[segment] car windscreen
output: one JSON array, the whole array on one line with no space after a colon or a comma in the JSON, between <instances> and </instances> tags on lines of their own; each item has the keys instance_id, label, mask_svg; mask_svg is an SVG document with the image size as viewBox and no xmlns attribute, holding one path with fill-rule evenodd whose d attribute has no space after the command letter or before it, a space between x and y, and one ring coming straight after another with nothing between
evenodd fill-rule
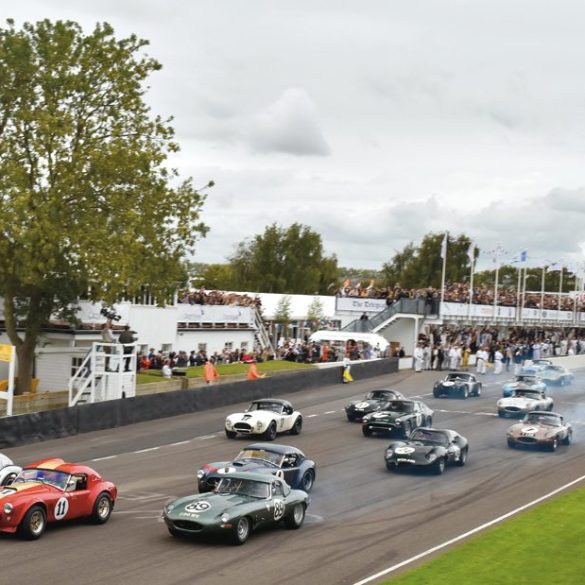
<instances>
[{"instance_id":1,"label":"car windscreen","mask_svg":"<svg viewBox=\"0 0 585 585\"><path fill-rule=\"evenodd\" d=\"M281 413L283 409L283 404L271 402L263 401L261 402L254 402L249 406L248 411L254 411L259 410L270 411L278 413Z\"/></svg>"},{"instance_id":2,"label":"car windscreen","mask_svg":"<svg viewBox=\"0 0 585 585\"><path fill-rule=\"evenodd\" d=\"M385 400L389 400L395 397L396 396L392 393L385 391L371 391L373 392L369 392L366 396L366 399L376 400L380 401Z\"/></svg>"},{"instance_id":3,"label":"car windscreen","mask_svg":"<svg viewBox=\"0 0 585 585\"><path fill-rule=\"evenodd\" d=\"M517 389L515 393L516 398L517 397L522 397L531 399L536 400L540 399L541 397L540 393L528 390L522 389Z\"/></svg>"},{"instance_id":4,"label":"car windscreen","mask_svg":"<svg viewBox=\"0 0 585 585\"><path fill-rule=\"evenodd\" d=\"M543 414L531 414L526 416L523 422L526 423L537 424L541 424L549 426L561 426L561 418L553 415Z\"/></svg>"},{"instance_id":5,"label":"car windscreen","mask_svg":"<svg viewBox=\"0 0 585 585\"><path fill-rule=\"evenodd\" d=\"M237 455L236 460L251 459L259 459L267 461L271 463L280 467L283 458L282 454L259 449L244 449Z\"/></svg>"},{"instance_id":6,"label":"car windscreen","mask_svg":"<svg viewBox=\"0 0 585 585\"><path fill-rule=\"evenodd\" d=\"M32 481L39 482L51 485L65 491L70 474L53 470L33 468L35 469L23 469L17 477L14 483L28 482Z\"/></svg>"},{"instance_id":7,"label":"car windscreen","mask_svg":"<svg viewBox=\"0 0 585 585\"><path fill-rule=\"evenodd\" d=\"M236 478L222 478L218 484L215 491L220 494L241 495L262 499L268 499L270 492L268 483L251 480Z\"/></svg>"},{"instance_id":8,"label":"car windscreen","mask_svg":"<svg viewBox=\"0 0 585 585\"><path fill-rule=\"evenodd\" d=\"M415 429L412 433L410 437L410 441L421 441L421 442L447 446L449 442L448 436L444 433L440 431L436 431L419 429Z\"/></svg>"},{"instance_id":9,"label":"car windscreen","mask_svg":"<svg viewBox=\"0 0 585 585\"><path fill-rule=\"evenodd\" d=\"M471 380L469 375L455 374L448 374L447 379L447 381L463 381L467 382Z\"/></svg>"},{"instance_id":10,"label":"car windscreen","mask_svg":"<svg viewBox=\"0 0 585 585\"><path fill-rule=\"evenodd\" d=\"M397 412L413 413L414 409L414 403L406 401L395 400L390 403L386 410Z\"/></svg>"}]
</instances>

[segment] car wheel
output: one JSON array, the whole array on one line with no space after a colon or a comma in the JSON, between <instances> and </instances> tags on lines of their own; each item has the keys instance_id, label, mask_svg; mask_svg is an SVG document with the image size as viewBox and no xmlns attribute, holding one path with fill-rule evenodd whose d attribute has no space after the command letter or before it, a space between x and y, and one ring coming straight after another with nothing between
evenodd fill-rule
<instances>
[{"instance_id":1,"label":"car wheel","mask_svg":"<svg viewBox=\"0 0 585 585\"><path fill-rule=\"evenodd\" d=\"M307 493L311 492L315 479L315 473L311 470L307 470L302 477L300 484L300 488Z\"/></svg>"},{"instance_id":2,"label":"car wheel","mask_svg":"<svg viewBox=\"0 0 585 585\"><path fill-rule=\"evenodd\" d=\"M228 439L232 439L235 438L237 433L233 431L230 431L226 429L225 432L225 434Z\"/></svg>"},{"instance_id":3,"label":"car wheel","mask_svg":"<svg viewBox=\"0 0 585 585\"><path fill-rule=\"evenodd\" d=\"M552 452L554 452L557 450L558 446L558 437L555 437L552 441L549 446L549 450Z\"/></svg>"},{"instance_id":4,"label":"car wheel","mask_svg":"<svg viewBox=\"0 0 585 585\"><path fill-rule=\"evenodd\" d=\"M462 397L463 399L467 399L469 396L469 390L467 386L466 386L463 392Z\"/></svg>"},{"instance_id":5,"label":"car wheel","mask_svg":"<svg viewBox=\"0 0 585 585\"><path fill-rule=\"evenodd\" d=\"M563 387L566 385L566 382L564 377L561 377L560 380L560 386Z\"/></svg>"},{"instance_id":6,"label":"car wheel","mask_svg":"<svg viewBox=\"0 0 585 585\"><path fill-rule=\"evenodd\" d=\"M404 426L402 430L402 437L405 438L405 439L409 437L412 430L412 422L408 421Z\"/></svg>"},{"instance_id":7,"label":"car wheel","mask_svg":"<svg viewBox=\"0 0 585 585\"><path fill-rule=\"evenodd\" d=\"M397 471L398 467L397 464L390 462L386 462L386 466L387 470L392 472Z\"/></svg>"},{"instance_id":8,"label":"car wheel","mask_svg":"<svg viewBox=\"0 0 585 585\"><path fill-rule=\"evenodd\" d=\"M17 476L17 474L15 473L11 473L6 476L0 485L3 486L7 486L11 484Z\"/></svg>"},{"instance_id":9,"label":"car wheel","mask_svg":"<svg viewBox=\"0 0 585 585\"><path fill-rule=\"evenodd\" d=\"M291 436L292 435L297 435L301 433L303 421L301 416L298 416L293 426L290 431Z\"/></svg>"},{"instance_id":10,"label":"car wheel","mask_svg":"<svg viewBox=\"0 0 585 585\"><path fill-rule=\"evenodd\" d=\"M302 503L297 503L293 508L292 512L285 519L285 525L287 529L297 529L301 527L304 521L305 515L305 505Z\"/></svg>"},{"instance_id":11,"label":"car wheel","mask_svg":"<svg viewBox=\"0 0 585 585\"><path fill-rule=\"evenodd\" d=\"M457 465L461 467L465 465L467 461L468 455L468 448L465 448L461 450L461 451L459 459L457 461Z\"/></svg>"},{"instance_id":12,"label":"car wheel","mask_svg":"<svg viewBox=\"0 0 585 585\"><path fill-rule=\"evenodd\" d=\"M264 438L269 441L273 441L276 437L277 435L277 431L276 422L272 421L269 426L267 430L264 434Z\"/></svg>"},{"instance_id":13,"label":"car wheel","mask_svg":"<svg viewBox=\"0 0 585 585\"><path fill-rule=\"evenodd\" d=\"M362 432L364 436L368 437L372 435L372 430L368 428L368 426L367 425L363 425L362 428Z\"/></svg>"},{"instance_id":14,"label":"car wheel","mask_svg":"<svg viewBox=\"0 0 585 585\"><path fill-rule=\"evenodd\" d=\"M516 444L515 443L512 439L508 438L507 440L507 444L509 448L515 448Z\"/></svg>"},{"instance_id":15,"label":"car wheel","mask_svg":"<svg viewBox=\"0 0 585 585\"><path fill-rule=\"evenodd\" d=\"M432 416L429 416L425 419L424 426L428 427L432 427Z\"/></svg>"},{"instance_id":16,"label":"car wheel","mask_svg":"<svg viewBox=\"0 0 585 585\"><path fill-rule=\"evenodd\" d=\"M572 433L568 431L567 435L562 442L563 442L564 445L570 445L572 441Z\"/></svg>"},{"instance_id":17,"label":"car wheel","mask_svg":"<svg viewBox=\"0 0 585 585\"><path fill-rule=\"evenodd\" d=\"M27 540L35 540L41 537L45 530L47 522L46 519L46 513L43 507L38 505L34 505L26 513L18 528L18 535Z\"/></svg>"},{"instance_id":18,"label":"car wheel","mask_svg":"<svg viewBox=\"0 0 585 585\"><path fill-rule=\"evenodd\" d=\"M434 472L438 475L442 475L445 470L445 459L441 456L437 461L434 466Z\"/></svg>"},{"instance_id":19,"label":"car wheel","mask_svg":"<svg viewBox=\"0 0 585 585\"><path fill-rule=\"evenodd\" d=\"M99 495L94 504L91 519L95 524L102 524L106 523L109 519L111 515L113 507L112 502L110 495L104 492Z\"/></svg>"},{"instance_id":20,"label":"car wheel","mask_svg":"<svg viewBox=\"0 0 585 585\"><path fill-rule=\"evenodd\" d=\"M477 384L474 392L474 396L476 397L480 397L482 389L480 384Z\"/></svg>"},{"instance_id":21,"label":"car wheel","mask_svg":"<svg viewBox=\"0 0 585 585\"><path fill-rule=\"evenodd\" d=\"M233 529L232 538L233 544L239 545L244 544L247 540L250 534L251 530L251 525L250 521L248 517L244 516L239 519Z\"/></svg>"},{"instance_id":22,"label":"car wheel","mask_svg":"<svg viewBox=\"0 0 585 585\"><path fill-rule=\"evenodd\" d=\"M183 538L184 536L184 534L172 527L171 526L167 526L169 533L175 538Z\"/></svg>"},{"instance_id":23,"label":"car wheel","mask_svg":"<svg viewBox=\"0 0 585 585\"><path fill-rule=\"evenodd\" d=\"M440 394L438 390L434 389L433 392L434 399L435 398L439 398Z\"/></svg>"}]
</instances>

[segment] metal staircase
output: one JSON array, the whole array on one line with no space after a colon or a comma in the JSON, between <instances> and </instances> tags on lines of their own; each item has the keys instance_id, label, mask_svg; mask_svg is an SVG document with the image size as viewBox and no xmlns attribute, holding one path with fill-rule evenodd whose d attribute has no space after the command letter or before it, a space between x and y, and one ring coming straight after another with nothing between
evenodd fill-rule
<instances>
[{"instance_id":1,"label":"metal staircase","mask_svg":"<svg viewBox=\"0 0 585 585\"><path fill-rule=\"evenodd\" d=\"M91 403L136 396L136 344L126 344L94 342L74 375L70 378L68 386L70 408L78 404ZM130 347L133 351L124 355L124 347ZM109 352L105 352L106 348L109 348Z\"/></svg>"},{"instance_id":2,"label":"metal staircase","mask_svg":"<svg viewBox=\"0 0 585 585\"><path fill-rule=\"evenodd\" d=\"M357 319L351 322L342 329L344 331L365 333L363 332L379 333L389 326L402 315L406 315L410 316L419 315L423 316L430 313L430 308L425 299L400 299L387 308L368 319Z\"/></svg>"},{"instance_id":3,"label":"metal staircase","mask_svg":"<svg viewBox=\"0 0 585 585\"><path fill-rule=\"evenodd\" d=\"M253 324L255 331L254 337L257 344L263 349L267 349L270 353L274 354L275 352L273 344L269 334L264 325L260 312L258 308L254 307L252 310Z\"/></svg>"}]
</instances>

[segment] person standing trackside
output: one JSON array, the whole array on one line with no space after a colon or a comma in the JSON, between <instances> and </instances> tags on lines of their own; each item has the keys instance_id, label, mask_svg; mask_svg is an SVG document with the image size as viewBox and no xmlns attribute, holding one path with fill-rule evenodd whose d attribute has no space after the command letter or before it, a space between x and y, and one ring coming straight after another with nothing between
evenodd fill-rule
<instances>
[{"instance_id":1,"label":"person standing trackside","mask_svg":"<svg viewBox=\"0 0 585 585\"><path fill-rule=\"evenodd\" d=\"M483 346L476 354L476 363L477 365L476 369L477 373L482 374L486 374L486 368L487 362L489 355L485 348Z\"/></svg>"},{"instance_id":2,"label":"person standing trackside","mask_svg":"<svg viewBox=\"0 0 585 585\"><path fill-rule=\"evenodd\" d=\"M208 358L204 364L203 373L206 384L210 384L217 381L219 378L219 376L216 368L215 368L213 360Z\"/></svg>"},{"instance_id":3,"label":"person standing trackside","mask_svg":"<svg viewBox=\"0 0 585 585\"><path fill-rule=\"evenodd\" d=\"M107 319L105 323L102 326L102 333L101 331L102 342L105 344L109 344L116 343L112 333L111 326L112 324L110 319ZM109 372L110 364L110 358L109 356L112 352L112 347L109 345L104 345L102 349L106 355L105 362L105 369Z\"/></svg>"},{"instance_id":4,"label":"person standing trackside","mask_svg":"<svg viewBox=\"0 0 585 585\"><path fill-rule=\"evenodd\" d=\"M131 354L133 350L132 344L134 344L135 340L133 333L130 329L129 325L125 325L123 330L120 334L118 340L119 343L124 345L123 349L123 353L126 355ZM124 357L124 371L126 372L130 371L130 367L131 357Z\"/></svg>"}]
</instances>

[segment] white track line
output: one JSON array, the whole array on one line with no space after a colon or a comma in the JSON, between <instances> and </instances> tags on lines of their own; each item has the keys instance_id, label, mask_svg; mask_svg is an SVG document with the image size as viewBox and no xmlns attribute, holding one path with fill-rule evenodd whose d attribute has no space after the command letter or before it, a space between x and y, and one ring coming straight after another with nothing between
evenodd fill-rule
<instances>
[{"instance_id":1,"label":"white track line","mask_svg":"<svg viewBox=\"0 0 585 585\"><path fill-rule=\"evenodd\" d=\"M355 583L352 585L363 585L386 575L436 552L447 547L513 516L550 498L584 480L585 480L585 475L580 477L552 491L547 494L477 527L414 556Z\"/></svg>"},{"instance_id":2,"label":"white track line","mask_svg":"<svg viewBox=\"0 0 585 585\"><path fill-rule=\"evenodd\" d=\"M139 454L154 451L160 449L160 446L155 446L157 447L154 447L138 450L131 452L134 454Z\"/></svg>"},{"instance_id":3,"label":"white track line","mask_svg":"<svg viewBox=\"0 0 585 585\"><path fill-rule=\"evenodd\" d=\"M324 413L325 415L330 414L336 413L338 411L332 410L330 411L325 411Z\"/></svg>"},{"instance_id":4,"label":"white track line","mask_svg":"<svg viewBox=\"0 0 585 585\"><path fill-rule=\"evenodd\" d=\"M95 458L90 460L91 462L95 462L107 460L116 458L119 455L112 455L103 457L97 458Z\"/></svg>"}]
</instances>

